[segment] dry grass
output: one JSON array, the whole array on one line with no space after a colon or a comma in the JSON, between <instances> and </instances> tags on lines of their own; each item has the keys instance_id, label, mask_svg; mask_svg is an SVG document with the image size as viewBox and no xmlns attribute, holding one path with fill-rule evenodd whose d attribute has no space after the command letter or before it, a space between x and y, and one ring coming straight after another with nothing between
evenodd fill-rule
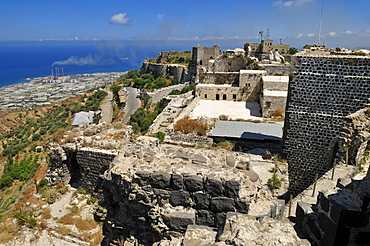
<instances>
[{"instance_id":1,"label":"dry grass","mask_svg":"<svg viewBox=\"0 0 370 246\"><path fill-rule=\"evenodd\" d=\"M80 230L84 231L86 230L90 230L95 228L99 225L98 224L96 221L92 220L85 220L79 219L77 220L76 221L75 226Z\"/></svg>"},{"instance_id":2,"label":"dry grass","mask_svg":"<svg viewBox=\"0 0 370 246\"><path fill-rule=\"evenodd\" d=\"M70 225L75 224L75 219L74 219L72 214L70 213L69 213L65 215L58 220L58 224L59 223L67 225Z\"/></svg>"},{"instance_id":3,"label":"dry grass","mask_svg":"<svg viewBox=\"0 0 370 246\"><path fill-rule=\"evenodd\" d=\"M41 218L45 220L52 218L51 213L51 211L49 207L48 207L44 209L42 213Z\"/></svg>"},{"instance_id":4,"label":"dry grass","mask_svg":"<svg viewBox=\"0 0 370 246\"><path fill-rule=\"evenodd\" d=\"M14 237L14 236L17 232L19 228L18 224L11 222L13 221L9 219L1 223L0 224L0 243L4 243L8 241L12 238Z\"/></svg>"},{"instance_id":5,"label":"dry grass","mask_svg":"<svg viewBox=\"0 0 370 246\"><path fill-rule=\"evenodd\" d=\"M102 230L102 228L99 228L101 229L97 232L93 234L86 232L82 233L81 236L86 240L84 241L90 242L90 245L93 246L101 245L101 243L104 238Z\"/></svg>"},{"instance_id":6,"label":"dry grass","mask_svg":"<svg viewBox=\"0 0 370 246\"><path fill-rule=\"evenodd\" d=\"M56 230L56 232L62 235L69 235L67 234L72 232L72 231L69 227L63 226L58 226Z\"/></svg>"},{"instance_id":7,"label":"dry grass","mask_svg":"<svg viewBox=\"0 0 370 246\"><path fill-rule=\"evenodd\" d=\"M187 134L194 132L201 136L204 136L206 133L208 126L207 124L194 120L184 118L177 121L174 125L174 130L182 133Z\"/></svg>"}]
</instances>

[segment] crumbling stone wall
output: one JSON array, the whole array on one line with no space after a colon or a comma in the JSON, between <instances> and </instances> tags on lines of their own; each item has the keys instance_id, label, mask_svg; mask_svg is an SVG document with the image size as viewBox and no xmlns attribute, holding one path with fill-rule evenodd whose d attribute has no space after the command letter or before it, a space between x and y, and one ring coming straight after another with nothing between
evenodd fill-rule
<instances>
[{"instance_id":1,"label":"crumbling stone wall","mask_svg":"<svg viewBox=\"0 0 370 246\"><path fill-rule=\"evenodd\" d=\"M370 93L370 57L348 56L297 56L295 77L289 84L288 96L284 132L284 151L289 163L289 176L290 190L293 194L297 194L313 183L316 174L321 175L333 165L335 155L338 149L337 141L341 130L347 124L349 120L346 116L366 107Z\"/></svg>"},{"instance_id":2,"label":"crumbling stone wall","mask_svg":"<svg viewBox=\"0 0 370 246\"><path fill-rule=\"evenodd\" d=\"M190 79L189 75L188 74L187 67L183 65L173 64L162 64L152 63L144 61L141 67L141 72L146 73L154 72L153 73L155 78L161 77L162 78L173 77L176 81L181 82L189 81Z\"/></svg>"},{"instance_id":3,"label":"crumbling stone wall","mask_svg":"<svg viewBox=\"0 0 370 246\"><path fill-rule=\"evenodd\" d=\"M102 196L99 191L102 180L101 175L110 167L111 163L116 156L118 152L114 151L101 150L86 148L81 148L79 149L74 146L68 144L63 146L55 145L50 147L50 169L48 172L47 176L53 184L58 180L65 184L69 183L73 186L80 186L80 185L90 193Z\"/></svg>"},{"instance_id":4,"label":"crumbling stone wall","mask_svg":"<svg viewBox=\"0 0 370 246\"><path fill-rule=\"evenodd\" d=\"M155 90L152 92L147 92L147 96L148 94L151 98L151 102L153 103L157 103L158 102L165 97L173 90L177 90L181 91L184 87L190 85L187 83L183 83L185 84L180 84L174 85L159 89Z\"/></svg>"},{"instance_id":5,"label":"crumbling stone wall","mask_svg":"<svg viewBox=\"0 0 370 246\"><path fill-rule=\"evenodd\" d=\"M363 180L354 180L350 183L351 179L343 180L339 180L337 187L335 189L319 192L315 209L308 204L303 202L298 202L296 213L298 223L296 228L304 233L301 235L308 238L313 245L368 245L370 237L370 208L369 204L370 200L370 181L368 178ZM350 184L343 186L346 183Z\"/></svg>"}]
</instances>

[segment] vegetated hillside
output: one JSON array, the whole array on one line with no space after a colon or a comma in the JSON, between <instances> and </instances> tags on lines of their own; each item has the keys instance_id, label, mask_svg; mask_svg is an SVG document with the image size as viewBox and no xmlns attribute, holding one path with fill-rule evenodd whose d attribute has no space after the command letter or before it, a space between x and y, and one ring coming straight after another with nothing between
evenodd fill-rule
<instances>
[{"instance_id":1,"label":"vegetated hillside","mask_svg":"<svg viewBox=\"0 0 370 246\"><path fill-rule=\"evenodd\" d=\"M82 96L72 98L43 107L39 107L18 112L9 113L0 119L0 190L0 222L4 217L8 217L14 214L14 212L22 208L29 198L30 194L36 189L35 185L44 177L48 166L48 158L45 149L48 139L53 139L58 140L59 136L69 127L74 113L81 111L95 111L99 109L102 100L106 97L107 93L101 89L97 91L92 91Z\"/></svg>"},{"instance_id":2,"label":"vegetated hillside","mask_svg":"<svg viewBox=\"0 0 370 246\"><path fill-rule=\"evenodd\" d=\"M169 78L154 78L154 77L153 73L141 73L140 71L136 70L131 70L126 73L126 74L121 76L117 81L118 85L119 83L121 87L132 87L148 91L153 91L154 89L158 89L166 87L172 85L178 84L179 82L173 79Z\"/></svg>"}]
</instances>

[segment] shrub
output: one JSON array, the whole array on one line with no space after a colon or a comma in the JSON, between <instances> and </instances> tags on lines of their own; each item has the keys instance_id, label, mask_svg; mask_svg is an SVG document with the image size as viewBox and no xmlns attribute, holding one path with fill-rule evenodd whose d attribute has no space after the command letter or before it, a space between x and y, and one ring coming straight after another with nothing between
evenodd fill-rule
<instances>
[{"instance_id":1,"label":"shrub","mask_svg":"<svg viewBox=\"0 0 370 246\"><path fill-rule=\"evenodd\" d=\"M177 121L174 125L174 130L181 133L188 134L194 132L201 136L205 136L206 135L206 131L208 127L209 126L205 123L200 122L196 120L193 120L184 118Z\"/></svg>"},{"instance_id":2,"label":"shrub","mask_svg":"<svg viewBox=\"0 0 370 246\"><path fill-rule=\"evenodd\" d=\"M229 120L229 117L226 115L219 115L219 118L218 116L219 120L224 120L225 121Z\"/></svg>"},{"instance_id":3,"label":"shrub","mask_svg":"<svg viewBox=\"0 0 370 246\"><path fill-rule=\"evenodd\" d=\"M281 181L277 176L275 173L272 176L272 178L268 179L267 183L270 188L273 189L277 189L281 187Z\"/></svg>"},{"instance_id":4,"label":"shrub","mask_svg":"<svg viewBox=\"0 0 370 246\"><path fill-rule=\"evenodd\" d=\"M159 141L163 143L164 142L165 134L162 132L158 132L153 135L153 136L159 139Z\"/></svg>"},{"instance_id":5,"label":"shrub","mask_svg":"<svg viewBox=\"0 0 370 246\"><path fill-rule=\"evenodd\" d=\"M21 211L14 213L14 217L16 218L19 225L25 225L31 228L35 226L37 222L37 220L36 218L32 216L32 212L30 211Z\"/></svg>"},{"instance_id":6,"label":"shrub","mask_svg":"<svg viewBox=\"0 0 370 246\"><path fill-rule=\"evenodd\" d=\"M283 117L284 115L283 111L281 110L277 110L273 112L272 115L272 116L277 117Z\"/></svg>"}]
</instances>

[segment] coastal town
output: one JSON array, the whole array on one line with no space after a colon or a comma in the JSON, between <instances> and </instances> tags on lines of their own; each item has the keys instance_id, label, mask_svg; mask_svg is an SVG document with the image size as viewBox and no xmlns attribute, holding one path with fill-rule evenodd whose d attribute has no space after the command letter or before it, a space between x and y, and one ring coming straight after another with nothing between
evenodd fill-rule
<instances>
[{"instance_id":1,"label":"coastal town","mask_svg":"<svg viewBox=\"0 0 370 246\"><path fill-rule=\"evenodd\" d=\"M67 76L48 76L31 79L30 82L12 85L0 89L0 110L16 110L25 109L33 105L38 106L47 105L57 101L61 101L74 96L83 95L86 91L110 84L125 73L122 72L113 72L111 73L105 73L83 74Z\"/></svg>"}]
</instances>

